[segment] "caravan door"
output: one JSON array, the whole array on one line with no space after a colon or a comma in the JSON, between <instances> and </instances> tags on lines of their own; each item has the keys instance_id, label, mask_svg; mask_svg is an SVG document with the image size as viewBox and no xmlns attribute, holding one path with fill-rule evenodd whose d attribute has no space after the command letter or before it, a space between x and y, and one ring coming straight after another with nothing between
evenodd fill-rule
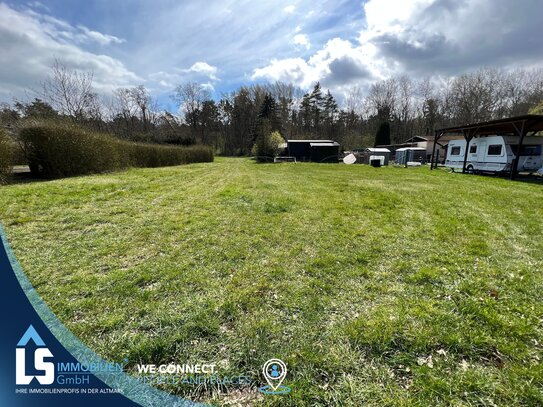
<instances>
[{"instance_id":1,"label":"caravan door","mask_svg":"<svg viewBox=\"0 0 543 407\"><path fill-rule=\"evenodd\" d=\"M487 140L482 138L480 138L476 141L478 141L477 146L477 161L474 166L476 170L485 170L485 165L487 150Z\"/></svg>"}]
</instances>

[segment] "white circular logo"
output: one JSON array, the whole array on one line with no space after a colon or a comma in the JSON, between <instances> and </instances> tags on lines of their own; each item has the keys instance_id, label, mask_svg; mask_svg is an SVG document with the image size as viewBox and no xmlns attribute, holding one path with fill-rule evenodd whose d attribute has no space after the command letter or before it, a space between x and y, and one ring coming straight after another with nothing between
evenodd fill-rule
<instances>
[{"instance_id":1,"label":"white circular logo","mask_svg":"<svg viewBox=\"0 0 543 407\"><path fill-rule=\"evenodd\" d=\"M278 359L270 359L264 364L263 369L263 373L264 377L269 385L274 391L279 388L287 373L287 369L286 365L282 360Z\"/></svg>"}]
</instances>

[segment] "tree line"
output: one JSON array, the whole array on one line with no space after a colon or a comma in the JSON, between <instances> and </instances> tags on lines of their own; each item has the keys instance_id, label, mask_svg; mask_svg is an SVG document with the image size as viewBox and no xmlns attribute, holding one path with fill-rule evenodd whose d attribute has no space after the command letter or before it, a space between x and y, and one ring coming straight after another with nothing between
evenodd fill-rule
<instances>
[{"instance_id":1,"label":"tree line","mask_svg":"<svg viewBox=\"0 0 543 407\"><path fill-rule=\"evenodd\" d=\"M72 71L56 60L49 76L42 84L37 97L30 101L17 101L0 107L0 122L5 126L15 126L21 121L39 119L71 121L95 131L105 132L127 140L186 145L201 144L212 146L219 155L250 155L261 131L279 133L286 139L333 139L347 149L381 144L400 143L414 136L431 135L436 128L532 113L543 113L543 69L519 69L510 71L494 68L487 68L448 79L428 78L418 81L406 76L399 76L376 82L365 91L359 87L352 87L343 98L341 105L329 90L316 83L310 91L305 93L294 85L281 82L243 86L214 100L206 86L193 82L180 84L172 91L171 98L178 108L178 113L161 110L156 100L145 86L118 88L108 97L100 97L93 87L93 73Z\"/></svg>"}]
</instances>

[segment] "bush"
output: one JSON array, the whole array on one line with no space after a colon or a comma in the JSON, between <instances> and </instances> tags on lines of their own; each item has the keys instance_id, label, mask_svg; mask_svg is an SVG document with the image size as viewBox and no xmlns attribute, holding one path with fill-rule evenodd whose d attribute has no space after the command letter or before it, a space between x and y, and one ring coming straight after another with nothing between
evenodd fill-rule
<instances>
[{"instance_id":1,"label":"bush","mask_svg":"<svg viewBox=\"0 0 543 407\"><path fill-rule=\"evenodd\" d=\"M13 144L10 138L3 129L0 129L0 184L5 183L11 172L14 161L15 149Z\"/></svg>"},{"instance_id":2,"label":"bush","mask_svg":"<svg viewBox=\"0 0 543 407\"><path fill-rule=\"evenodd\" d=\"M136 143L120 140L108 135L91 132L72 125L62 124L48 124L44 125L34 125L21 129L20 136L31 171L35 175L47 178L57 178L110 171L130 167L154 167L213 161L213 154L211 149L203 146L181 147Z\"/></svg>"},{"instance_id":3,"label":"bush","mask_svg":"<svg viewBox=\"0 0 543 407\"><path fill-rule=\"evenodd\" d=\"M280 144L284 143L284 140L278 131L271 132L270 126L265 122L259 129L259 133L253 146L252 153L258 162L269 162L280 153L281 149Z\"/></svg>"}]
</instances>

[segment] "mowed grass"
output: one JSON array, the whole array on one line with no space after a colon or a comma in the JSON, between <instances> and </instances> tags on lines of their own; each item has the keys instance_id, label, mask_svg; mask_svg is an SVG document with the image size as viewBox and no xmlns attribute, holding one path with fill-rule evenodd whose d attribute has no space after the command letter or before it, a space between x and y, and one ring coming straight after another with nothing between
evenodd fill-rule
<instances>
[{"instance_id":1,"label":"mowed grass","mask_svg":"<svg viewBox=\"0 0 543 407\"><path fill-rule=\"evenodd\" d=\"M543 185L418 168L379 168L325 164L258 164L246 159L219 159L214 163L155 169L145 169L0 188L0 218L21 264L38 291L60 319L93 350L113 362L128 358L133 369L136 363L217 363L220 375L248 375L256 382L250 387L161 386L169 391L210 404L344 406L543 406ZM288 396L262 396L256 388L264 383L260 374L262 363L273 357L283 359L290 369L284 383L293 389Z\"/></svg>"}]
</instances>

